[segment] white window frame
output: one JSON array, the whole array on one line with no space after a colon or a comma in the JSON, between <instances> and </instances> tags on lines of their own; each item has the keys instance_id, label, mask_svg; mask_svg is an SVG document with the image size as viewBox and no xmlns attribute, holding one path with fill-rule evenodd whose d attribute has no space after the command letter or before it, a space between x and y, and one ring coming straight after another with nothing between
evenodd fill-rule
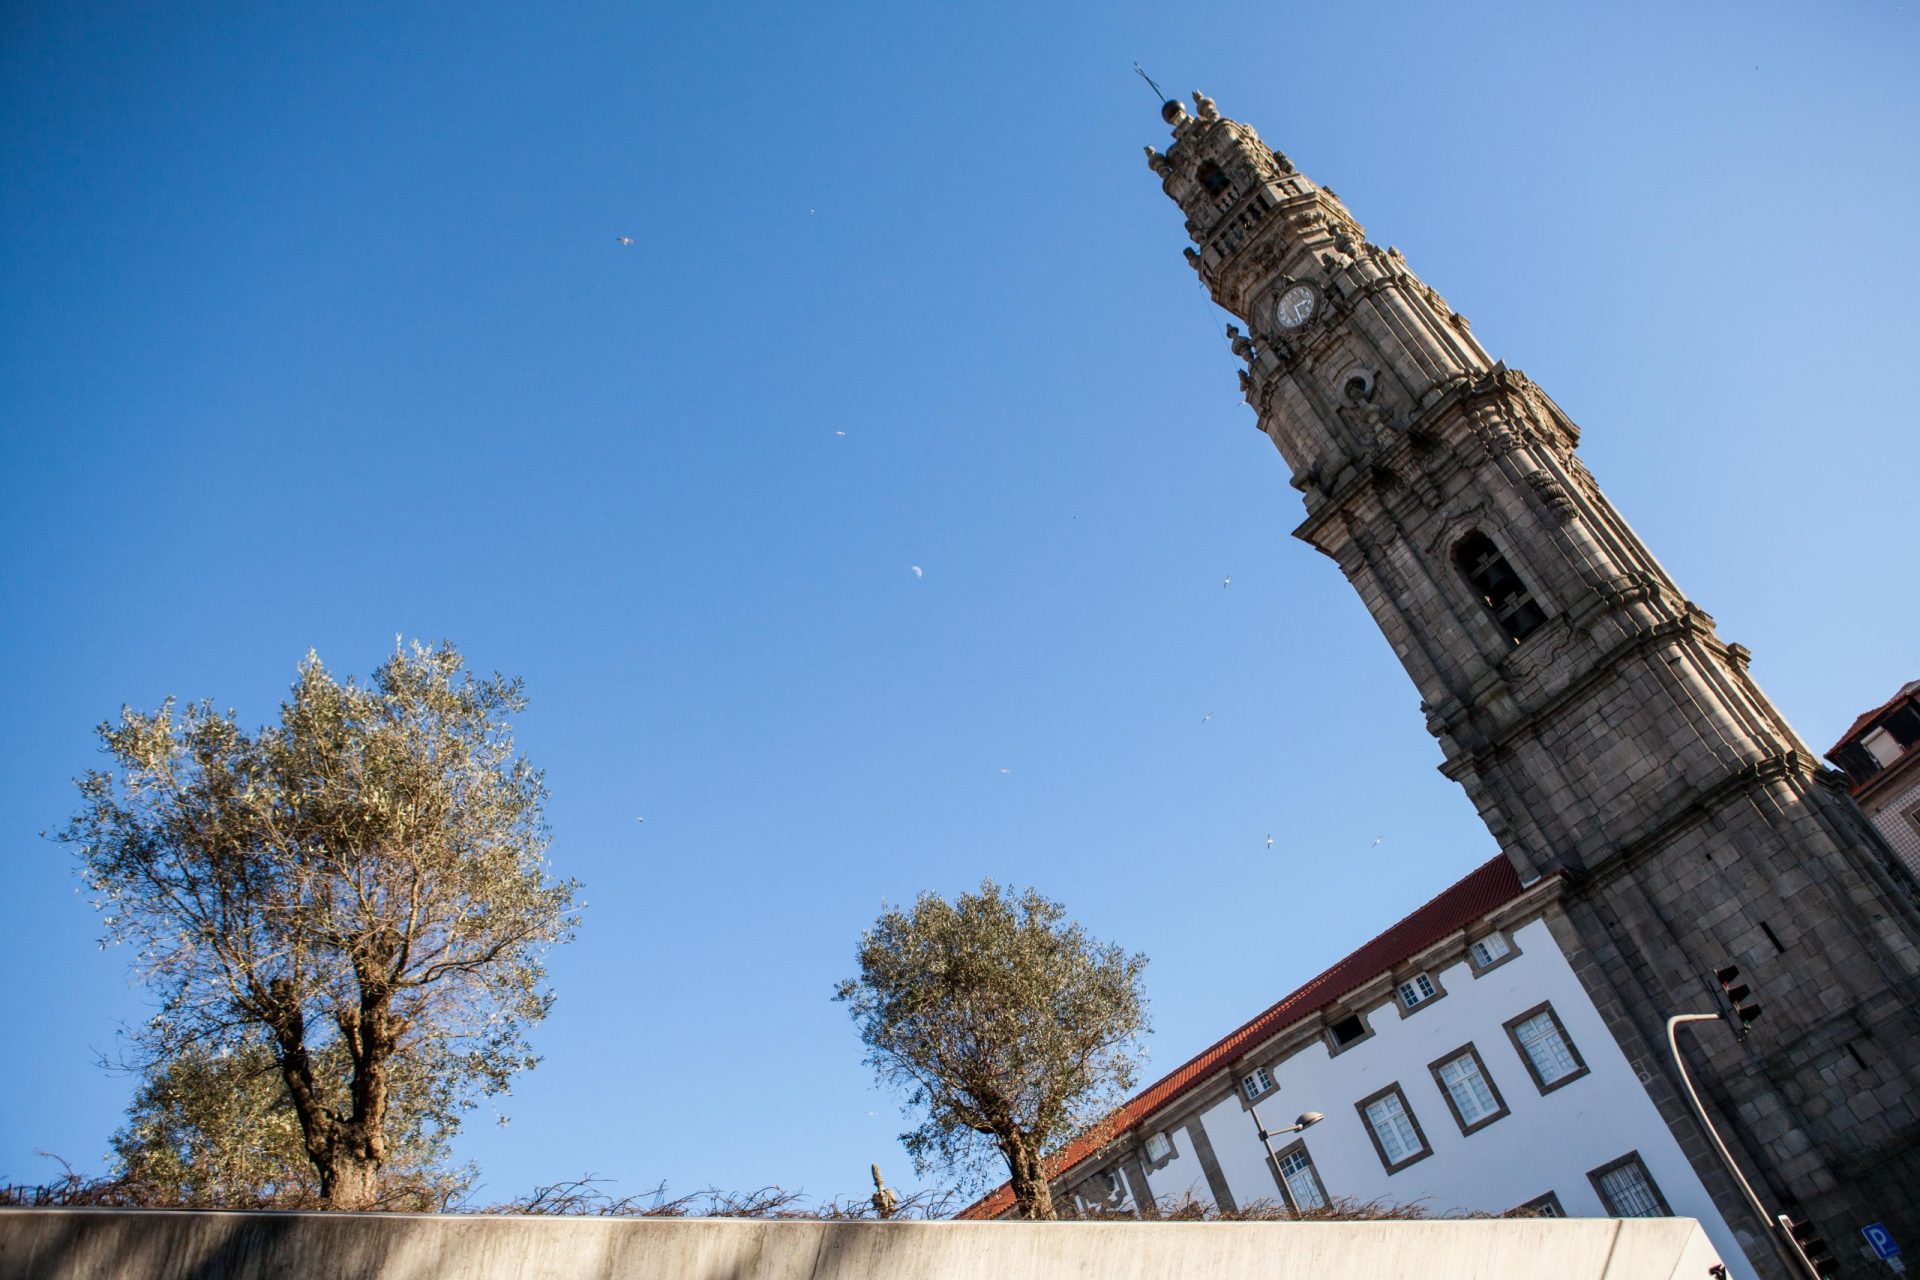
<instances>
[{"instance_id":1,"label":"white window frame","mask_svg":"<svg viewBox=\"0 0 1920 1280\"><path fill-rule=\"evenodd\" d=\"M1274 1091L1277 1087L1268 1069L1264 1067L1256 1067L1241 1078L1241 1089L1244 1097L1250 1101L1259 1099Z\"/></svg>"},{"instance_id":2,"label":"white window frame","mask_svg":"<svg viewBox=\"0 0 1920 1280\"><path fill-rule=\"evenodd\" d=\"M1396 985L1396 994L1404 1010L1410 1011L1440 997L1440 989L1428 973L1421 971Z\"/></svg>"},{"instance_id":3,"label":"white window frame","mask_svg":"<svg viewBox=\"0 0 1920 1280\"><path fill-rule=\"evenodd\" d=\"M1513 948L1504 932L1494 931L1474 941L1469 948L1470 957L1474 967L1481 970L1493 967L1496 963L1512 954Z\"/></svg>"},{"instance_id":4,"label":"white window frame","mask_svg":"<svg viewBox=\"0 0 1920 1280\"><path fill-rule=\"evenodd\" d=\"M1482 1056L1475 1045L1470 1042L1429 1063L1429 1070L1463 1136L1471 1135L1509 1114L1509 1110ZM1449 1080L1449 1072L1463 1062L1470 1063L1472 1078L1484 1088L1487 1098L1484 1103L1474 1094L1469 1083L1463 1079ZM1460 1092L1456 1091L1455 1083L1467 1083L1466 1099L1476 1110L1471 1116Z\"/></svg>"},{"instance_id":5,"label":"white window frame","mask_svg":"<svg viewBox=\"0 0 1920 1280\"><path fill-rule=\"evenodd\" d=\"M1273 1170L1277 1185L1288 1207L1296 1214L1329 1206L1331 1201L1303 1138L1274 1154ZM1303 1204L1298 1186L1288 1172L1289 1163L1294 1164L1294 1174L1304 1175L1306 1189L1313 1198L1313 1202Z\"/></svg>"},{"instance_id":6,"label":"white window frame","mask_svg":"<svg viewBox=\"0 0 1920 1280\"><path fill-rule=\"evenodd\" d=\"M1549 1002L1542 1002L1503 1024L1513 1046L1539 1092L1544 1095L1579 1080L1589 1073L1589 1068L1565 1026ZM1544 1017L1571 1065L1568 1069L1548 1079L1533 1051L1533 1046L1543 1040L1545 1036L1535 1036L1531 1041L1523 1037L1521 1028L1537 1022Z\"/></svg>"},{"instance_id":7,"label":"white window frame","mask_svg":"<svg viewBox=\"0 0 1920 1280\"><path fill-rule=\"evenodd\" d=\"M1401 1086L1396 1082L1354 1104L1381 1163L1389 1174L1396 1173L1432 1154L1432 1148ZM1389 1152L1386 1138L1381 1129L1382 1118L1390 1124L1396 1120L1405 1122L1404 1132L1396 1124L1391 1136L1394 1145L1405 1149L1398 1157ZM1375 1109L1381 1110L1381 1116L1376 1118ZM1409 1133L1414 1145L1408 1146Z\"/></svg>"}]
</instances>

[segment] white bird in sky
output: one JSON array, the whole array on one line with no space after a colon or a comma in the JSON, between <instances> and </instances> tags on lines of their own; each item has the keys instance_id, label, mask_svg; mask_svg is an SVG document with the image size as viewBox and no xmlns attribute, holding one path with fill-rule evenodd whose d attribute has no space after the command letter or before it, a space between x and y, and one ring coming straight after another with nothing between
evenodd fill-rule
<instances>
[{"instance_id":1,"label":"white bird in sky","mask_svg":"<svg viewBox=\"0 0 1920 1280\"><path fill-rule=\"evenodd\" d=\"M1271 850L1274 845L1274 838L1270 833L1266 838L1265 844L1267 849Z\"/></svg>"},{"instance_id":2,"label":"white bird in sky","mask_svg":"<svg viewBox=\"0 0 1920 1280\"><path fill-rule=\"evenodd\" d=\"M1012 772L1010 768L1001 767L998 772L1003 775L1008 775Z\"/></svg>"},{"instance_id":3,"label":"white bird in sky","mask_svg":"<svg viewBox=\"0 0 1920 1280\"><path fill-rule=\"evenodd\" d=\"M644 817L636 817L635 820L637 823L641 823L643 824L645 820Z\"/></svg>"},{"instance_id":4,"label":"white bird in sky","mask_svg":"<svg viewBox=\"0 0 1920 1280\"><path fill-rule=\"evenodd\" d=\"M1209 722L1213 717L1214 713L1209 712L1203 715L1202 722L1203 724Z\"/></svg>"},{"instance_id":5,"label":"white bird in sky","mask_svg":"<svg viewBox=\"0 0 1920 1280\"><path fill-rule=\"evenodd\" d=\"M618 243L623 246L632 246L635 242L632 237L622 235L616 238Z\"/></svg>"},{"instance_id":6,"label":"white bird in sky","mask_svg":"<svg viewBox=\"0 0 1920 1280\"><path fill-rule=\"evenodd\" d=\"M911 568L916 578L924 578L924 572L921 566L915 565L911 566Z\"/></svg>"},{"instance_id":7,"label":"white bird in sky","mask_svg":"<svg viewBox=\"0 0 1920 1280\"><path fill-rule=\"evenodd\" d=\"M1377 847L1385 837L1381 836L1375 839L1370 847Z\"/></svg>"},{"instance_id":8,"label":"white bird in sky","mask_svg":"<svg viewBox=\"0 0 1920 1280\"><path fill-rule=\"evenodd\" d=\"M847 433L843 430L836 430L834 434L837 437L845 437Z\"/></svg>"},{"instance_id":9,"label":"white bird in sky","mask_svg":"<svg viewBox=\"0 0 1920 1280\"><path fill-rule=\"evenodd\" d=\"M1229 575L1223 579L1222 585L1224 590L1229 587L1231 582L1231 576Z\"/></svg>"}]
</instances>

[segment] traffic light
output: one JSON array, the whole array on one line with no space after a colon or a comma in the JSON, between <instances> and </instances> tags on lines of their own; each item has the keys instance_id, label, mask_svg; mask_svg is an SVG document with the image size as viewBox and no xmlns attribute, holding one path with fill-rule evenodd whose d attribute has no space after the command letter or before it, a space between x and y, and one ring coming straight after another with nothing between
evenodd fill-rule
<instances>
[{"instance_id":1,"label":"traffic light","mask_svg":"<svg viewBox=\"0 0 1920 1280\"><path fill-rule=\"evenodd\" d=\"M1727 1001L1728 1007L1735 1021L1738 1034L1744 1037L1754 1021L1758 1019L1762 1010L1759 1004L1750 1000L1752 992L1749 986L1740 981L1739 966L1729 965L1715 970L1715 976Z\"/></svg>"},{"instance_id":2,"label":"traffic light","mask_svg":"<svg viewBox=\"0 0 1920 1280\"><path fill-rule=\"evenodd\" d=\"M1793 1247L1811 1275L1823 1280L1838 1273L1839 1265L1830 1248L1811 1222L1796 1222L1786 1215L1780 1215L1778 1221L1786 1230Z\"/></svg>"}]
</instances>

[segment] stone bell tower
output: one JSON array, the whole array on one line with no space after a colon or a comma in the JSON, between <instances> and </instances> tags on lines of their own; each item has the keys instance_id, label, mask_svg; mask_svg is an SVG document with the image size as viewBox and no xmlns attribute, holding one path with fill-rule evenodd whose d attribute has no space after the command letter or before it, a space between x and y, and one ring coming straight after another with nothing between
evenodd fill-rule
<instances>
[{"instance_id":1,"label":"stone bell tower","mask_svg":"<svg viewBox=\"0 0 1920 1280\"><path fill-rule=\"evenodd\" d=\"M1561 872L1567 884L1563 947L1730 1223L1754 1240L1760 1265L1780 1266L1759 1238L1764 1229L1710 1149L1679 1088L1665 1038L1667 1016L1716 1008L1715 969L1736 963L1765 1012L1745 1041L1712 1026L1692 1037L1687 1056L1716 1122L1771 1210L1815 1220L1849 1272L1870 1273L1856 1255L1860 1227L1878 1221L1920 1250L1920 891L1748 674L1748 650L1722 639L1614 508L1576 454L1580 430L1543 390L1484 351L1464 319L1393 250L1372 244L1339 198L1196 93L1197 117L1168 102L1174 143L1146 158L1186 217L1187 258L1217 302L1247 326L1229 326L1245 395L1305 502L1297 535L1335 561L1363 599L1420 693L1422 715L1445 755L1441 771L1461 784L1523 879Z\"/></svg>"}]
</instances>

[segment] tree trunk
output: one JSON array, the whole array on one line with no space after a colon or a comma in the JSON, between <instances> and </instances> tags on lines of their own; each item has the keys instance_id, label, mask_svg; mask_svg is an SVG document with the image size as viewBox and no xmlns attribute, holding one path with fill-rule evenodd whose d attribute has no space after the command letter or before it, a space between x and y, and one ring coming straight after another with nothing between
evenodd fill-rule
<instances>
[{"instance_id":1,"label":"tree trunk","mask_svg":"<svg viewBox=\"0 0 1920 1280\"><path fill-rule=\"evenodd\" d=\"M1053 1204L1043 1160L1037 1147L1025 1134L1016 1133L1003 1137L1000 1145L1009 1165L1011 1186L1021 1217L1031 1220L1056 1220L1058 1216Z\"/></svg>"},{"instance_id":2,"label":"tree trunk","mask_svg":"<svg viewBox=\"0 0 1920 1280\"><path fill-rule=\"evenodd\" d=\"M343 1149L344 1144L338 1144L317 1163L321 1186L321 1198L329 1208L344 1210L364 1209L376 1204L379 1194L379 1164Z\"/></svg>"},{"instance_id":3,"label":"tree trunk","mask_svg":"<svg viewBox=\"0 0 1920 1280\"><path fill-rule=\"evenodd\" d=\"M389 1104L390 1061L397 1033L384 992L362 998L361 1005L336 1017L354 1065L348 1086L352 1112L343 1117L327 1107L313 1077L313 1060L305 1044L305 1018L289 983L278 979L272 992L273 1005L269 1020L276 1037L280 1069L301 1128L305 1150L319 1178L321 1201L329 1208L353 1210L374 1206L380 1196L380 1172L387 1156L384 1127Z\"/></svg>"}]
</instances>

